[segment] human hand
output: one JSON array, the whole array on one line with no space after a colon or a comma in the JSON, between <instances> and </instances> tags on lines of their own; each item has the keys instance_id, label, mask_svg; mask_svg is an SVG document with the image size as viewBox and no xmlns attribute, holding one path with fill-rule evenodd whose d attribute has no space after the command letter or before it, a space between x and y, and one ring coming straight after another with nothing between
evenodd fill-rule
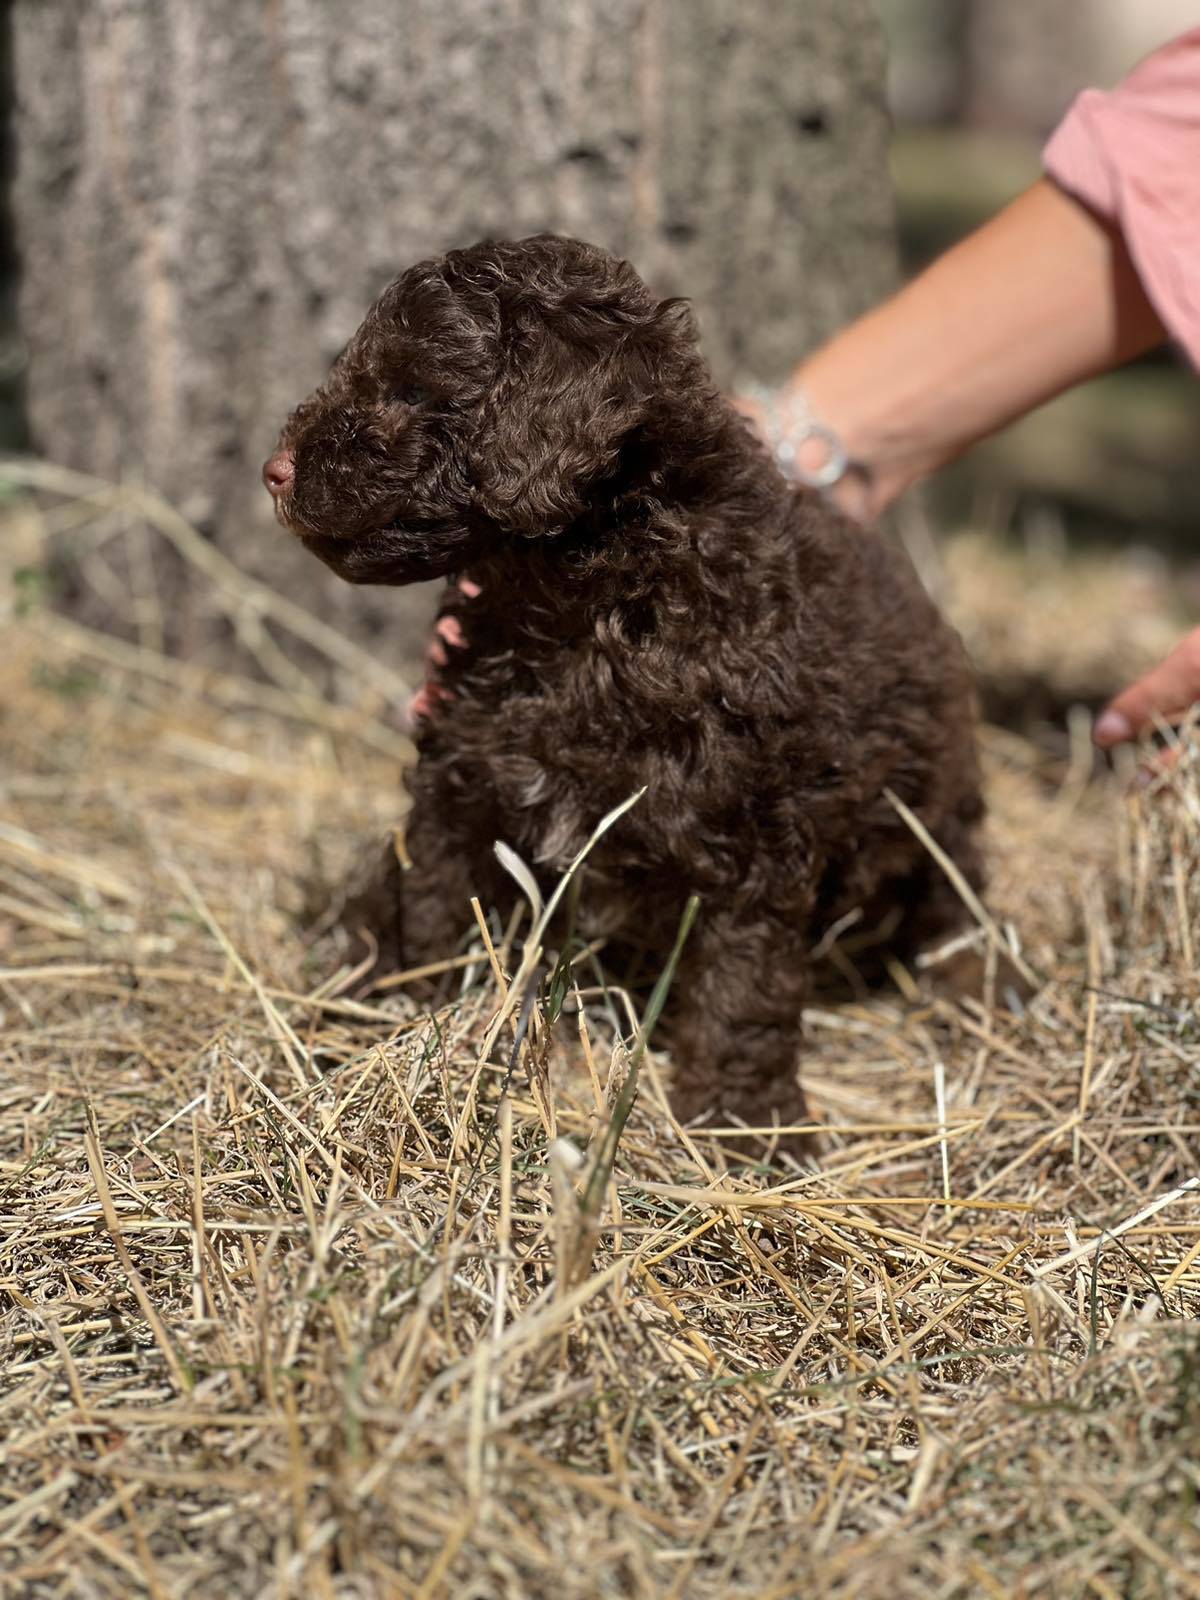
<instances>
[{"instance_id":1,"label":"human hand","mask_svg":"<svg viewBox=\"0 0 1200 1600\"><path fill-rule=\"evenodd\" d=\"M447 614L437 618L425 652L425 681L409 702L408 719L410 727L414 727L419 721L431 718L439 705L454 698L453 693L438 681L438 672L448 664L450 649L465 649L467 642L461 624L456 616ZM477 597L481 592L480 586L466 576L459 576L456 585L459 591L469 599Z\"/></svg>"},{"instance_id":2,"label":"human hand","mask_svg":"<svg viewBox=\"0 0 1200 1600\"><path fill-rule=\"evenodd\" d=\"M1162 662L1113 699L1098 718L1093 729L1093 741L1103 750L1134 740L1158 722L1178 719L1200 699L1200 627L1188 634Z\"/></svg>"}]
</instances>

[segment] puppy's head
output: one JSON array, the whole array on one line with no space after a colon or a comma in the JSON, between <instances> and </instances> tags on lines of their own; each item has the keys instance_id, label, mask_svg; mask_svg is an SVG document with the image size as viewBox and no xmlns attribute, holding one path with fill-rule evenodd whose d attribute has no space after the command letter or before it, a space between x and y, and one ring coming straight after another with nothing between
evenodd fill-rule
<instances>
[{"instance_id":1,"label":"puppy's head","mask_svg":"<svg viewBox=\"0 0 1200 1600\"><path fill-rule=\"evenodd\" d=\"M486 243L417 265L394 281L377 300L321 388L293 412L263 473L281 521L338 573L351 581L398 584L441 576L486 556L503 540L554 536L599 506L614 504L632 490L651 488L662 468L660 444L672 403L706 385L690 315L683 301L656 301L629 264L578 241L545 235L522 240Z\"/></svg>"}]
</instances>

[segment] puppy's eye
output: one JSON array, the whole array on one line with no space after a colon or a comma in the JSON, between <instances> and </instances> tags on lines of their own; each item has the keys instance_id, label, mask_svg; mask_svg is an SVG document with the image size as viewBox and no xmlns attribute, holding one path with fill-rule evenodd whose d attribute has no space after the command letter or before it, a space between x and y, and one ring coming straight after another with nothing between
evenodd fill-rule
<instances>
[{"instance_id":1,"label":"puppy's eye","mask_svg":"<svg viewBox=\"0 0 1200 1600\"><path fill-rule=\"evenodd\" d=\"M417 406L425 402L431 397L429 391L417 384L402 384L394 388L391 393L391 399L407 406Z\"/></svg>"}]
</instances>

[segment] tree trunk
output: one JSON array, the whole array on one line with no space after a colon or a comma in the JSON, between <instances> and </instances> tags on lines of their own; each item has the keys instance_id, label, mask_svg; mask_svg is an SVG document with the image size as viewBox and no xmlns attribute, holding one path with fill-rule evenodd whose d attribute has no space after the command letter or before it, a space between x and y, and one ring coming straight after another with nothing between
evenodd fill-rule
<instances>
[{"instance_id":1,"label":"tree trunk","mask_svg":"<svg viewBox=\"0 0 1200 1600\"><path fill-rule=\"evenodd\" d=\"M415 259L484 237L551 229L585 236L631 258L656 289L694 298L710 359L721 381L778 377L814 343L886 291L894 270L882 42L868 0L373 0L335 6L324 0L12 0L17 162L12 211L23 270L21 317L28 352L27 405L35 447L48 459L109 477L138 472L242 565L328 615L396 633L397 597L343 590L273 527L258 471L289 408L321 377L381 285ZM173 642L186 647L204 634L193 586L175 584L169 609Z\"/></svg>"}]
</instances>

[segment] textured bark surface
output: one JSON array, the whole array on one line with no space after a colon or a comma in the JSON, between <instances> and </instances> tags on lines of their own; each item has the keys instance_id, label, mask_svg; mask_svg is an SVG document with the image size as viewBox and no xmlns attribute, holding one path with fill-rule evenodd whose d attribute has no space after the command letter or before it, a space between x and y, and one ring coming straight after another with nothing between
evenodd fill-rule
<instances>
[{"instance_id":1,"label":"textured bark surface","mask_svg":"<svg viewBox=\"0 0 1200 1600\"><path fill-rule=\"evenodd\" d=\"M583 235L629 256L655 287L696 301L710 358L723 381L779 375L819 338L887 290L894 268L882 41L867 0L355 0L217 0L164 6L156 0L12 0L17 161L12 204L22 265L29 418L36 448L49 459L109 476L137 470L249 570L367 631L408 611L393 597L343 591L275 530L257 474L284 414L323 374L381 285L414 259L485 236L550 229ZM186 588L174 587L181 614L194 610Z\"/></svg>"}]
</instances>

